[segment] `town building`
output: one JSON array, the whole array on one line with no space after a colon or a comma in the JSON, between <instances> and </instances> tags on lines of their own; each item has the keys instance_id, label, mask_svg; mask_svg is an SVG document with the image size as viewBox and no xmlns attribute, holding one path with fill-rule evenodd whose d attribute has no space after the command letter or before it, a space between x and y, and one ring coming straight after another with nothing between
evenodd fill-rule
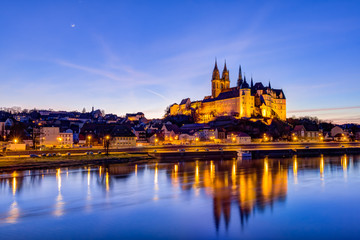
<instances>
[{"instance_id":1,"label":"town building","mask_svg":"<svg viewBox=\"0 0 360 240\"><path fill-rule=\"evenodd\" d=\"M229 132L227 136L227 141L228 143L245 144L250 144L251 142L251 136L243 132Z\"/></svg>"},{"instance_id":2,"label":"town building","mask_svg":"<svg viewBox=\"0 0 360 240\"><path fill-rule=\"evenodd\" d=\"M292 130L292 140L295 141L303 141L301 140L310 141L316 141L321 139L322 135L319 129L316 125L297 125L294 128L293 132Z\"/></svg>"},{"instance_id":3,"label":"town building","mask_svg":"<svg viewBox=\"0 0 360 240\"><path fill-rule=\"evenodd\" d=\"M239 69L239 74L236 88L230 86L229 72L225 63L221 78L217 65L216 60L212 76L211 83L211 96L205 96L203 100L191 102L189 98L183 99L180 103L171 105L169 115L173 116L180 115L190 115L194 117L196 122L201 123L206 123L215 119L221 116L232 116L239 119L242 118L250 118L254 117L271 118L269 119L277 118L284 121L286 120L286 99L282 89L273 89L269 81L268 86L264 86L261 82L253 83L252 77L250 85L247 81L246 77L242 75L241 66Z\"/></svg>"},{"instance_id":4,"label":"town building","mask_svg":"<svg viewBox=\"0 0 360 240\"><path fill-rule=\"evenodd\" d=\"M136 147L136 137L134 133L128 128L124 126L116 126L113 130L111 134L110 147L113 148Z\"/></svg>"},{"instance_id":5,"label":"town building","mask_svg":"<svg viewBox=\"0 0 360 240\"><path fill-rule=\"evenodd\" d=\"M55 146L60 144L59 136L60 132L59 127L42 127L40 131L40 145L49 146Z\"/></svg>"}]
</instances>

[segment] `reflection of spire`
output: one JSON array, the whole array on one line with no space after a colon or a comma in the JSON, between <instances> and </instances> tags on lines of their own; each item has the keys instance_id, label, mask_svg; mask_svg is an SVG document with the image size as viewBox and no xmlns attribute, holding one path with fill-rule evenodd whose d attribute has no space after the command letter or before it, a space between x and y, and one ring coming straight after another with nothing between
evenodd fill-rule
<instances>
[{"instance_id":1,"label":"reflection of spire","mask_svg":"<svg viewBox=\"0 0 360 240\"><path fill-rule=\"evenodd\" d=\"M229 199L225 198L222 205L223 206L223 210L225 219L225 225L227 231L228 227L230 220L230 215L231 207L230 202L231 204L231 197L229 193Z\"/></svg>"},{"instance_id":2,"label":"reflection of spire","mask_svg":"<svg viewBox=\"0 0 360 240\"><path fill-rule=\"evenodd\" d=\"M222 215L224 215L225 225L226 230L230 226L231 212L231 207L232 201L236 199L239 206L241 224L244 224L257 209L263 209L267 206L272 207L275 200L283 200L287 192L287 169L285 170L280 163L278 168L272 168L272 161L266 158L263 162L262 171L258 172L258 167L255 162L251 163L247 162L230 161L216 162L201 162L201 167L197 163L183 163L181 166L182 171L178 172L176 163L171 170L171 179L173 187L180 186L175 184L181 181L181 189L186 190L190 188L197 190L202 187L206 192L212 196L213 200L213 214L216 231L220 229ZM246 171L243 170L246 166ZM202 167L204 163L205 167ZM248 166L250 164L253 166Z\"/></svg>"},{"instance_id":3,"label":"reflection of spire","mask_svg":"<svg viewBox=\"0 0 360 240\"><path fill-rule=\"evenodd\" d=\"M219 229L221 216L221 208L220 199L216 197L213 200L213 204L214 216L216 231L220 230Z\"/></svg>"}]
</instances>

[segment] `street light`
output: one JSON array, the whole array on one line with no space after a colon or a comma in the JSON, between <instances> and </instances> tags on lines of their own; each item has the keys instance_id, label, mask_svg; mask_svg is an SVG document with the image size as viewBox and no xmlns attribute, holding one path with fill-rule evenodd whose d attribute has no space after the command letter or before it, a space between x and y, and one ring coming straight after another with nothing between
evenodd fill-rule
<instances>
[{"instance_id":1,"label":"street light","mask_svg":"<svg viewBox=\"0 0 360 240\"><path fill-rule=\"evenodd\" d=\"M89 147L91 144L91 138L92 138L90 134L88 137Z\"/></svg>"},{"instance_id":2,"label":"street light","mask_svg":"<svg viewBox=\"0 0 360 240\"><path fill-rule=\"evenodd\" d=\"M18 140L19 139L14 139L14 143L17 144Z\"/></svg>"},{"instance_id":3,"label":"street light","mask_svg":"<svg viewBox=\"0 0 360 240\"><path fill-rule=\"evenodd\" d=\"M104 138L106 139L104 145L106 153L106 155L109 155L109 147L110 143L109 139L110 141L110 136L108 135Z\"/></svg>"}]
</instances>

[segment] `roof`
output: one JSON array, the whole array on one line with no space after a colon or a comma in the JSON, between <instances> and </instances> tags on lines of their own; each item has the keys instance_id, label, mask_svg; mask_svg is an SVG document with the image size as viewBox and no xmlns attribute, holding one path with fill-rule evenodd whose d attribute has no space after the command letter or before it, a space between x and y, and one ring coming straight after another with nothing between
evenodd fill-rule
<instances>
[{"instance_id":1,"label":"roof","mask_svg":"<svg viewBox=\"0 0 360 240\"><path fill-rule=\"evenodd\" d=\"M239 137L251 137L249 135L243 132L228 132L231 133Z\"/></svg>"},{"instance_id":2,"label":"roof","mask_svg":"<svg viewBox=\"0 0 360 240\"><path fill-rule=\"evenodd\" d=\"M272 89L272 92L273 90L280 99L280 95L281 93L283 97L281 98L286 99L285 95L282 89Z\"/></svg>"},{"instance_id":3,"label":"roof","mask_svg":"<svg viewBox=\"0 0 360 240\"><path fill-rule=\"evenodd\" d=\"M179 127L177 125L173 124L166 124L164 125L167 131L174 131L174 133L178 133L179 131Z\"/></svg>"},{"instance_id":4,"label":"roof","mask_svg":"<svg viewBox=\"0 0 360 240\"><path fill-rule=\"evenodd\" d=\"M220 100L232 98L239 97L239 88L235 87L233 88L231 88L230 91L221 92L218 96L218 97L210 99L204 99L203 102L210 102Z\"/></svg>"},{"instance_id":5,"label":"roof","mask_svg":"<svg viewBox=\"0 0 360 240\"><path fill-rule=\"evenodd\" d=\"M302 125L296 125L294 128L294 130L295 132L300 131L305 127Z\"/></svg>"},{"instance_id":6,"label":"roof","mask_svg":"<svg viewBox=\"0 0 360 240\"><path fill-rule=\"evenodd\" d=\"M319 130L317 126L315 125L308 124L304 125L296 125L294 129L295 132L300 131L303 129L305 129L305 131L317 131Z\"/></svg>"},{"instance_id":7,"label":"roof","mask_svg":"<svg viewBox=\"0 0 360 240\"><path fill-rule=\"evenodd\" d=\"M258 90L264 89L264 87L262 83L261 82L257 82L258 83L255 83L254 87L257 91Z\"/></svg>"},{"instance_id":8,"label":"roof","mask_svg":"<svg viewBox=\"0 0 360 240\"><path fill-rule=\"evenodd\" d=\"M112 130L111 135L113 137L135 137L135 136L132 131L128 128L124 126L117 126Z\"/></svg>"},{"instance_id":9,"label":"roof","mask_svg":"<svg viewBox=\"0 0 360 240\"><path fill-rule=\"evenodd\" d=\"M186 98L182 100L180 104L180 105L185 104L189 101L190 101L190 98Z\"/></svg>"},{"instance_id":10,"label":"roof","mask_svg":"<svg viewBox=\"0 0 360 240\"><path fill-rule=\"evenodd\" d=\"M196 123L192 124L185 124L179 129L183 131L186 130L197 130L202 129L207 127L208 129L209 127L209 126L202 123Z\"/></svg>"},{"instance_id":11,"label":"roof","mask_svg":"<svg viewBox=\"0 0 360 240\"><path fill-rule=\"evenodd\" d=\"M137 127L133 127L133 130L136 131L145 131L144 127L143 126L139 126Z\"/></svg>"}]
</instances>

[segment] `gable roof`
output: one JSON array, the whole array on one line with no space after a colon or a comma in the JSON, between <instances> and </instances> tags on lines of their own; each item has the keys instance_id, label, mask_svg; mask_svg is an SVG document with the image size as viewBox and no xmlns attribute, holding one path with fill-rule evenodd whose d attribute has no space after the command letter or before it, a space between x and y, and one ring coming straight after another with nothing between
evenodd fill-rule
<instances>
[{"instance_id":1,"label":"gable roof","mask_svg":"<svg viewBox=\"0 0 360 240\"><path fill-rule=\"evenodd\" d=\"M189 101L190 101L190 98L186 98L182 100L180 104L180 105L185 104Z\"/></svg>"}]
</instances>

